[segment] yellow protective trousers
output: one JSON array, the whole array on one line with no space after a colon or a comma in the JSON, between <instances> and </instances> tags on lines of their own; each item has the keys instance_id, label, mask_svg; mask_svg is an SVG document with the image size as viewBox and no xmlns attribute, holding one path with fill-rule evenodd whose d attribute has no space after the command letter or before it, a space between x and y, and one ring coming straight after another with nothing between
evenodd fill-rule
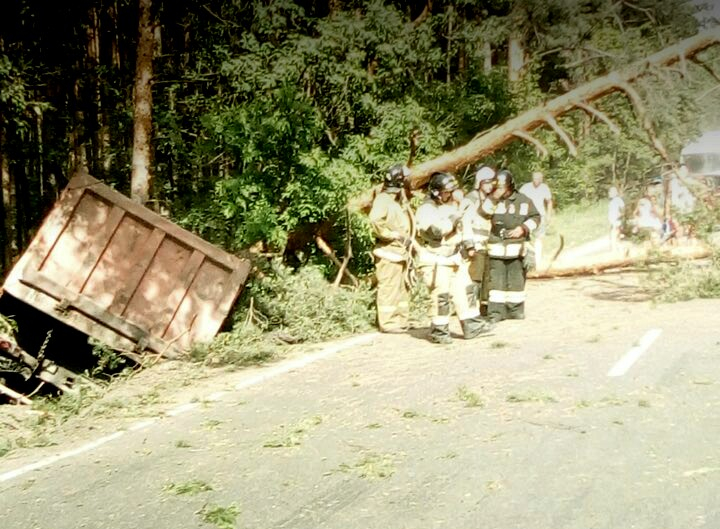
<instances>
[{"instance_id":1,"label":"yellow protective trousers","mask_svg":"<svg viewBox=\"0 0 720 529\"><path fill-rule=\"evenodd\" d=\"M469 276L467 262L457 265L433 264L420 266L419 271L424 282L430 290L431 302L430 313L432 327L446 327L449 323L453 304L458 317L461 321L480 316L474 284Z\"/></svg>"},{"instance_id":2,"label":"yellow protective trousers","mask_svg":"<svg viewBox=\"0 0 720 529\"><path fill-rule=\"evenodd\" d=\"M386 259L376 257L375 268L377 283L377 318L380 331L385 332L395 332L407 329L409 317L409 301L410 297L406 281L407 261L394 262Z\"/></svg>"}]
</instances>

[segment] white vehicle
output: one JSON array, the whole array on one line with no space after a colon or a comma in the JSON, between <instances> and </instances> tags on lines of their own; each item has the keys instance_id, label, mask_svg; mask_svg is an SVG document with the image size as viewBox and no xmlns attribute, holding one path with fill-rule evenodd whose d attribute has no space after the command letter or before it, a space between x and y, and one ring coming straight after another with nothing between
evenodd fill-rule
<instances>
[{"instance_id":1,"label":"white vehicle","mask_svg":"<svg viewBox=\"0 0 720 529\"><path fill-rule=\"evenodd\" d=\"M681 161L688 166L689 176L703 180L716 192L720 191L720 130L705 132L700 138L684 147L681 152Z\"/></svg>"}]
</instances>

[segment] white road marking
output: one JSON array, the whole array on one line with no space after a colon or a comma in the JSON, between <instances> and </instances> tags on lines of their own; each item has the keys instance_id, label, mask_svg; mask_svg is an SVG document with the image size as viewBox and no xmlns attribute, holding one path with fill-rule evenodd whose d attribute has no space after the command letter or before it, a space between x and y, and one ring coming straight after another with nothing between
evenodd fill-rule
<instances>
[{"instance_id":1,"label":"white road marking","mask_svg":"<svg viewBox=\"0 0 720 529\"><path fill-rule=\"evenodd\" d=\"M372 333L354 337L328 346L315 353L310 353L299 358L282 363L235 385L235 390L240 390L255 385L272 378L299 369L351 347L368 343L380 335L378 333ZM147 420L136 423L128 428L100 438L74 449L51 456L34 463L28 464L13 470L0 474L0 483L6 482L28 473L51 465L59 461L90 451L121 437L126 433L138 431L148 427L157 422L162 417L158 416ZM181 405L165 413L165 415L174 417L198 407L199 403L194 402ZM204 400L211 401L216 401L223 397L227 392L219 391L211 394Z\"/></svg>"},{"instance_id":2,"label":"white road marking","mask_svg":"<svg viewBox=\"0 0 720 529\"><path fill-rule=\"evenodd\" d=\"M156 417L148 420L142 421L135 423L128 428L126 429L131 432L142 430L150 426L156 422L157 421Z\"/></svg>"},{"instance_id":3,"label":"white road marking","mask_svg":"<svg viewBox=\"0 0 720 529\"><path fill-rule=\"evenodd\" d=\"M119 431L81 446L75 449L46 458L39 461L2 474L0 474L0 483L10 480L32 471L48 466L57 462L92 450L98 447L108 443L124 435L126 431Z\"/></svg>"},{"instance_id":4,"label":"white road marking","mask_svg":"<svg viewBox=\"0 0 720 529\"><path fill-rule=\"evenodd\" d=\"M624 375L632 366L649 348L653 343L662 333L662 329L651 329L645 333L637 345L630 349L610 370L606 375L610 377L618 377Z\"/></svg>"},{"instance_id":5,"label":"white road marking","mask_svg":"<svg viewBox=\"0 0 720 529\"><path fill-rule=\"evenodd\" d=\"M178 416L197 407L198 407L198 403L194 402L195 403L187 403L179 406L165 413L165 415L169 416L174 417Z\"/></svg>"},{"instance_id":6,"label":"white road marking","mask_svg":"<svg viewBox=\"0 0 720 529\"><path fill-rule=\"evenodd\" d=\"M218 391L216 392L211 394L205 398L206 401L213 402L218 401L224 397L228 392L224 391Z\"/></svg>"},{"instance_id":7,"label":"white road marking","mask_svg":"<svg viewBox=\"0 0 720 529\"><path fill-rule=\"evenodd\" d=\"M266 380L291 371L302 368L308 365L328 357L350 347L371 342L375 338L379 336L379 333L372 333L354 337L345 341L336 343L321 350L315 353L305 355L297 359L286 362L247 379L235 385L236 390L244 389L258 384Z\"/></svg>"}]
</instances>

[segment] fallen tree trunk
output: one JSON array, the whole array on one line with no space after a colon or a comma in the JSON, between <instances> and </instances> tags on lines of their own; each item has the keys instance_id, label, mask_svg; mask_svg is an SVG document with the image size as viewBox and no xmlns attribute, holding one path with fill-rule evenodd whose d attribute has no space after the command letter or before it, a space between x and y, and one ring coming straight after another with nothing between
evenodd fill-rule
<instances>
[{"instance_id":1,"label":"fallen tree trunk","mask_svg":"<svg viewBox=\"0 0 720 529\"><path fill-rule=\"evenodd\" d=\"M463 168L478 161L517 139L521 139L535 146L541 154L548 151L530 132L546 124L558 134L573 155L578 151L568 135L557 122L556 118L573 110L581 110L609 126L615 133L619 133L619 128L612 120L590 103L615 92L623 92L634 108L637 117L647 134L650 142L666 162L671 161L664 146L658 137L641 98L631 83L655 69L669 66L677 62L687 65L687 60L709 72L717 80L720 76L707 65L695 57L701 51L720 43L720 25L681 41L620 70L616 70L582 85L537 107L533 108L502 124L480 134L464 145L411 168L410 181L411 187L415 189L425 185L433 173L443 171L457 172ZM379 186L351 201L349 205L351 210L367 211Z\"/></svg>"},{"instance_id":2,"label":"fallen tree trunk","mask_svg":"<svg viewBox=\"0 0 720 529\"><path fill-rule=\"evenodd\" d=\"M654 264L679 262L685 260L689 260L706 258L710 256L712 252L708 247L702 246L698 246L687 249L681 253L673 252L657 255L645 255L627 258L617 259L569 268L551 269L531 272L527 274L528 279L548 279L579 276L596 275L609 270L620 269L638 266L645 266Z\"/></svg>"},{"instance_id":3,"label":"fallen tree trunk","mask_svg":"<svg viewBox=\"0 0 720 529\"><path fill-rule=\"evenodd\" d=\"M621 70L617 70L578 87L537 107L527 111L497 127L483 133L465 145L413 167L410 175L412 187L417 188L423 186L432 174L439 171L456 171L479 160L518 138L526 138L531 131L543 125L556 126L555 118L574 109L578 109L588 112L597 117L603 113L588 104L593 101L614 92L619 91L626 93L635 107L639 118L650 135L652 143L658 148L658 143L650 124L646 120L643 108L639 107L635 92L628 89L629 83L646 74L652 69L667 66L679 61L690 59L703 50L720 43L720 27L716 27L688 38L634 63ZM609 119L601 119L607 123L612 123ZM664 148L660 145L658 150L662 152ZM569 145L571 152L574 148Z\"/></svg>"}]
</instances>

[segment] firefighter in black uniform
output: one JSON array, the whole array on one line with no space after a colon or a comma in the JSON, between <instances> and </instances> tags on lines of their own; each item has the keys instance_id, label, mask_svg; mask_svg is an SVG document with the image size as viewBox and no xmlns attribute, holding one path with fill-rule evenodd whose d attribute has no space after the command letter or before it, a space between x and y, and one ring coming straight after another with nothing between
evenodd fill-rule
<instances>
[{"instance_id":1,"label":"firefighter in black uniform","mask_svg":"<svg viewBox=\"0 0 720 529\"><path fill-rule=\"evenodd\" d=\"M488 302L488 319L494 323L506 319L524 319L525 286L526 272L532 261L528 242L532 233L540 225L540 215L530 198L516 191L512 173L507 170L500 170L497 175L496 188L491 197L483 203L482 210L491 220L491 232L488 244L488 250L490 270L490 288Z\"/></svg>"}]
</instances>

